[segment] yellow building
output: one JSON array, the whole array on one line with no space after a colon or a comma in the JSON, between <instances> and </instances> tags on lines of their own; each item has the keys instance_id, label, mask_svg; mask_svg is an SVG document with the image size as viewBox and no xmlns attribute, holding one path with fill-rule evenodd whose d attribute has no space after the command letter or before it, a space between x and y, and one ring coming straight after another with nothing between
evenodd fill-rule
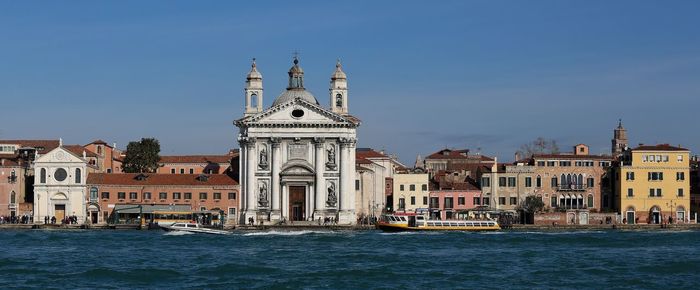
<instances>
[{"instance_id":1,"label":"yellow building","mask_svg":"<svg viewBox=\"0 0 700 290\"><path fill-rule=\"evenodd\" d=\"M395 212L416 212L416 209L428 209L428 199L429 195L428 180L428 173L416 172L412 173L398 173L393 176L393 203Z\"/></svg>"},{"instance_id":2,"label":"yellow building","mask_svg":"<svg viewBox=\"0 0 700 290\"><path fill-rule=\"evenodd\" d=\"M688 221L688 215L690 207L690 201L689 150L683 148L671 146L666 144L652 146L644 145L624 152L616 169L615 190L617 194L616 201L617 208L623 219L627 224L638 223L651 223L684 222Z\"/></svg>"}]
</instances>

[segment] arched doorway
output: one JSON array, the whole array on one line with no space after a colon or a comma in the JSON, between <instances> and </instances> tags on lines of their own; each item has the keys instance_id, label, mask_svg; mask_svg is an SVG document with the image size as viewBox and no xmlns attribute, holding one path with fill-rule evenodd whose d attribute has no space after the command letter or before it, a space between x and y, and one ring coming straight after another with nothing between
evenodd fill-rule
<instances>
[{"instance_id":1,"label":"arched doorway","mask_svg":"<svg viewBox=\"0 0 700 290\"><path fill-rule=\"evenodd\" d=\"M99 204L90 202L87 209L90 223L93 224L98 224L99 222L99 214L100 210L99 208Z\"/></svg>"},{"instance_id":2,"label":"arched doorway","mask_svg":"<svg viewBox=\"0 0 700 290\"><path fill-rule=\"evenodd\" d=\"M53 216L57 222L60 222L64 220L66 216L66 206L68 202L68 198L65 193L60 192L59 193L55 193L51 198L51 203L53 206Z\"/></svg>"},{"instance_id":3,"label":"arched doorway","mask_svg":"<svg viewBox=\"0 0 700 290\"><path fill-rule=\"evenodd\" d=\"M661 222L661 212L659 207L658 206L654 206L650 209L649 216L649 223L654 224L660 224Z\"/></svg>"}]
</instances>

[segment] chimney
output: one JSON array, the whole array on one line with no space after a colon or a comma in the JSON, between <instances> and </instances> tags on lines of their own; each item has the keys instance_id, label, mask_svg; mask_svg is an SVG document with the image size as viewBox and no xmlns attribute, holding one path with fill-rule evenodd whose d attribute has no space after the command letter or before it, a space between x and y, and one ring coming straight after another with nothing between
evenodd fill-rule
<instances>
[{"instance_id":1,"label":"chimney","mask_svg":"<svg viewBox=\"0 0 700 290\"><path fill-rule=\"evenodd\" d=\"M116 149L116 145L118 144L114 143L112 145L114 146L111 146L115 149Z\"/></svg>"},{"instance_id":2,"label":"chimney","mask_svg":"<svg viewBox=\"0 0 700 290\"><path fill-rule=\"evenodd\" d=\"M517 151L514 155L515 159L514 161L516 161L516 162L520 160L520 155Z\"/></svg>"}]
</instances>

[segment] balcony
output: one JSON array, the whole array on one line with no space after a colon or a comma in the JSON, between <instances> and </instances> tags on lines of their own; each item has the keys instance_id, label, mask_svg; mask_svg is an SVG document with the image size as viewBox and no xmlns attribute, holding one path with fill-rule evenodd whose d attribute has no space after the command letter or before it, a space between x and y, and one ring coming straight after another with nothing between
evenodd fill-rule
<instances>
[{"instance_id":1,"label":"balcony","mask_svg":"<svg viewBox=\"0 0 700 290\"><path fill-rule=\"evenodd\" d=\"M587 187L581 184L570 184L566 185L560 185L555 189L558 191L584 191L588 188Z\"/></svg>"},{"instance_id":2,"label":"balcony","mask_svg":"<svg viewBox=\"0 0 700 290\"><path fill-rule=\"evenodd\" d=\"M9 184L13 184L17 182L17 177L16 175L12 175L7 177L8 178L8 182Z\"/></svg>"}]
</instances>

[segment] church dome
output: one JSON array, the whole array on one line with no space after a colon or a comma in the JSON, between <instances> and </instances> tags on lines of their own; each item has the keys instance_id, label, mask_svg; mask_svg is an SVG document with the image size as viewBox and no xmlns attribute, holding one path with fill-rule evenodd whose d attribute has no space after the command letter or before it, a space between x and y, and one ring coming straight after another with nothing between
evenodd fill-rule
<instances>
[{"instance_id":1,"label":"church dome","mask_svg":"<svg viewBox=\"0 0 700 290\"><path fill-rule=\"evenodd\" d=\"M314 104L320 104L313 95L304 88L303 81L304 73L302 68L300 67L298 58L296 56L293 61L294 65L290 69L288 73L289 77L289 84L286 90L275 99L272 106L276 106L284 103L298 98Z\"/></svg>"},{"instance_id":2,"label":"church dome","mask_svg":"<svg viewBox=\"0 0 700 290\"><path fill-rule=\"evenodd\" d=\"M298 98L306 101L311 103L319 105L319 103L315 97L308 91L304 89L288 89L285 91L276 98L272 106L276 106Z\"/></svg>"}]
</instances>

